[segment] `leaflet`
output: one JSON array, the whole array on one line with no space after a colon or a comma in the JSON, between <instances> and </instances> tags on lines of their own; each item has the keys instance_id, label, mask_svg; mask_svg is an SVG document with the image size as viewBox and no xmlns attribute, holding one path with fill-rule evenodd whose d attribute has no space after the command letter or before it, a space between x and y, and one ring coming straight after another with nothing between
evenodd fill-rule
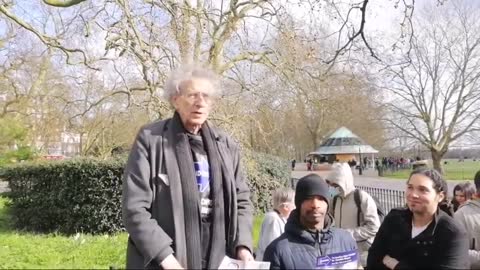
<instances>
[{"instance_id":1,"label":"leaflet","mask_svg":"<svg viewBox=\"0 0 480 270\"><path fill-rule=\"evenodd\" d=\"M317 258L316 269L358 269L358 255L356 250L351 250L353 251L344 252L329 254L325 256L321 256Z\"/></svg>"},{"instance_id":2,"label":"leaflet","mask_svg":"<svg viewBox=\"0 0 480 270\"><path fill-rule=\"evenodd\" d=\"M225 256L221 263L219 267L219 269L264 269L270 269L270 262L256 261L244 261L233 259L227 256Z\"/></svg>"}]
</instances>

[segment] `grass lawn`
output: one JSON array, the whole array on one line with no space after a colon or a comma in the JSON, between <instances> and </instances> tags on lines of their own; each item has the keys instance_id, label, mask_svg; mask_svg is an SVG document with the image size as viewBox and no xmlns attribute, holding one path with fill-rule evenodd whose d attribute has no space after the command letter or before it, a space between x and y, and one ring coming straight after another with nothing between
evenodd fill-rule
<instances>
[{"instance_id":1,"label":"grass lawn","mask_svg":"<svg viewBox=\"0 0 480 270\"><path fill-rule=\"evenodd\" d=\"M97 236L78 234L75 236L66 236L51 234L38 234L19 232L11 228L9 223L10 218L6 204L8 200L0 195L0 269L39 268L72 268L107 269L111 266L122 269L125 265L125 258L127 237L127 233L120 233L112 236L106 235ZM256 247L258 240L258 235L261 227L262 217L256 217L254 223L254 242Z\"/></svg>"},{"instance_id":2,"label":"grass lawn","mask_svg":"<svg viewBox=\"0 0 480 270\"><path fill-rule=\"evenodd\" d=\"M254 249L256 249L258 245L259 236L261 227L263 220L263 216L256 216L254 220L253 229L253 233Z\"/></svg>"},{"instance_id":3,"label":"grass lawn","mask_svg":"<svg viewBox=\"0 0 480 270\"><path fill-rule=\"evenodd\" d=\"M476 172L480 170L480 161L466 160L463 162L459 162L455 159L447 159L445 160L448 164L443 164L443 168L445 172L445 178L448 180L472 180ZM400 179L407 179L411 171L412 170L401 170L393 173L387 170L384 174L384 177ZM430 160L430 168L431 166L431 162Z\"/></svg>"},{"instance_id":4,"label":"grass lawn","mask_svg":"<svg viewBox=\"0 0 480 270\"><path fill-rule=\"evenodd\" d=\"M106 235L100 236L95 236L79 234L75 236L66 236L51 234L38 234L19 232L12 229L9 223L10 219L6 205L7 199L0 196L0 268L4 269L33 268L100 268L107 269L111 266L124 268L125 262L125 258L127 235L125 232L110 236Z\"/></svg>"}]
</instances>

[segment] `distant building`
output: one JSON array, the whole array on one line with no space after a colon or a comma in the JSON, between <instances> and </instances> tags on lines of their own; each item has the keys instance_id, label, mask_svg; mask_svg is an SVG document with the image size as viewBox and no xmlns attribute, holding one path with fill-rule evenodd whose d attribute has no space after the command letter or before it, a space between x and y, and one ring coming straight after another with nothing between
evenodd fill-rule
<instances>
[{"instance_id":1,"label":"distant building","mask_svg":"<svg viewBox=\"0 0 480 270\"><path fill-rule=\"evenodd\" d=\"M356 135L346 127L342 127L338 129L324 141L322 143L315 151L308 154L308 156L319 162L327 162L331 163L335 161L343 162L347 162L354 159L359 163L365 156L374 161L374 155L379 152L371 146L365 143L361 138Z\"/></svg>"},{"instance_id":2,"label":"distant building","mask_svg":"<svg viewBox=\"0 0 480 270\"><path fill-rule=\"evenodd\" d=\"M35 143L36 149L43 149L44 155L47 159L60 159L60 157L73 157L79 155L81 151L81 138L80 134L66 131L62 131L57 138L52 141L48 142L43 141L39 138Z\"/></svg>"}]
</instances>

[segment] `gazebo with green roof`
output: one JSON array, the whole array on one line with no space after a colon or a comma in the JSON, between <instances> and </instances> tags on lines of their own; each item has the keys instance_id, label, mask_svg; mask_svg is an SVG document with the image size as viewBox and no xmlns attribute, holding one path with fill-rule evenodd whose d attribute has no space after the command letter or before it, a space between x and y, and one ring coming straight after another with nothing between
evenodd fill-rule
<instances>
[{"instance_id":1,"label":"gazebo with green roof","mask_svg":"<svg viewBox=\"0 0 480 270\"><path fill-rule=\"evenodd\" d=\"M324 160L330 162L338 161L341 162L347 162L355 158L357 162L367 155L371 155L371 160L374 161L374 154L378 154L378 150L367 144L359 137L346 127L342 127L338 129L324 141L322 143L316 150L308 155L316 159Z\"/></svg>"}]
</instances>

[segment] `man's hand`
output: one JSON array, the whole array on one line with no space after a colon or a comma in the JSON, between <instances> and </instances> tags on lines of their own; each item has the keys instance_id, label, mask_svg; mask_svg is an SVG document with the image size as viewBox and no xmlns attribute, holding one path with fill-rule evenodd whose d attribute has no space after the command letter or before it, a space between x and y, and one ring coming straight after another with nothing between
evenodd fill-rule
<instances>
[{"instance_id":1,"label":"man's hand","mask_svg":"<svg viewBox=\"0 0 480 270\"><path fill-rule=\"evenodd\" d=\"M397 259L393 258L388 255L386 255L383 259L383 264L390 269L392 269L392 270L396 267L399 262Z\"/></svg>"},{"instance_id":2,"label":"man's hand","mask_svg":"<svg viewBox=\"0 0 480 270\"><path fill-rule=\"evenodd\" d=\"M174 254L171 254L165 258L161 263L161 267L164 269L184 269L173 255Z\"/></svg>"},{"instance_id":3,"label":"man's hand","mask_svg":"<svg viewBox=\"0 0 480 270\"><path fill-rule=\"evenodd\" d=\"M252 254L248 248L241 246L239 247L237 247L237 259L244 261L254 261L253 255Z\"/></svg>"}]
</instances>

